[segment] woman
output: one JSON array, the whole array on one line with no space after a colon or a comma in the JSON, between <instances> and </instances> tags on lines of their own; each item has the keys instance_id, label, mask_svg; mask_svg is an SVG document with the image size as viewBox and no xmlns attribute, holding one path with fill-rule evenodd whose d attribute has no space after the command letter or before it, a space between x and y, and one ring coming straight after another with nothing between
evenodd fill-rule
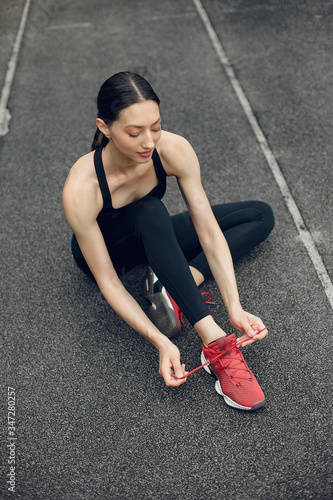
<instances>
[{"instance_id":1,"label":"woman","mask_svg":"<svg viewBox=\"0 0 333 500\"><path fill-rule=\"evenodd\" d=\"M265 397L253 374L248 368L238 346L240 342L247 345L266 336L267 330L260 319L244 311L240 303L233 267L233 262L267 237L274 225L274 218L269 206L261 202L244 202L221 205L211 208L201 183L199 162L191 146L183 137L161 130L159 99L147 81L137 74L124 72L114 75L103 84L97 98L98 113L97 128L91 152L80 158L71 169L64 188L63 199L66 218L73 231L72 249L75 260L81 269L94 277L103 295L113 309L134 329L150 341L159 351L159 370L167 386L178 386L186 381L185 365L181 364L179 350L169 339L180 330L179 319L182 311L202 339L202 358L204 362L213 360L206 369L217 378L215 388L228 405L245 410L256 409L264 404ZM228 336L214 320L197 287L213 274L220 291L232 325L244 335L237 340L234 334ZM149 318L121 283L120 276L137 264L150 264L145 281L145 295L151 302ZM183 197L189 212L170 217L161 200L166 188L166 176L176 176Z\"/></svg>"}]
</instances>

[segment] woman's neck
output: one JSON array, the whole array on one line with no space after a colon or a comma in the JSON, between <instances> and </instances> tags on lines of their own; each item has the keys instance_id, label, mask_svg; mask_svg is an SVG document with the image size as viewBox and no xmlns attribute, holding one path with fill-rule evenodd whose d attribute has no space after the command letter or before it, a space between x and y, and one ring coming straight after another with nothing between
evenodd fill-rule
<instances>
[{"instance_id":1,"label":"woman's neck","mask_svg":"<svg viewBox=\"0 0 333 500\"><path fill-rule=\"evenodd\" d=\"M127 172L132 169L134 169L137 163L130 159L125 156L117 150L111 140L104 148L102 153L103 163L104 168L107 172L116 174L119 173Z\"/></svg>"}]
</instances>

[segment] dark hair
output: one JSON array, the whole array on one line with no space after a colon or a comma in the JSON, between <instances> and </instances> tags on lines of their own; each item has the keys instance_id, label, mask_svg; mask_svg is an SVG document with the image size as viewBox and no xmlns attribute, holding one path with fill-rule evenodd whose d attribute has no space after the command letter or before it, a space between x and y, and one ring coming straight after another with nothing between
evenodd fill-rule
<instances>
[{"instance_id":1,"label":"dark hair","mask_svg":"<svg viewBox=\"0 0 333 500\"><path fill-rule=\"evenodd\" d=\"M124 109L133 104L147 100L154 100L159 106L160 100L148 82L138 74L130 72L119 72L105 81L101 87L97 97L97 117L102 119L108 125L117 120L120 112ZM92 151L101 146L104 147L109 141L97 127L91 148Z\"/></svg>"}]
</instances>

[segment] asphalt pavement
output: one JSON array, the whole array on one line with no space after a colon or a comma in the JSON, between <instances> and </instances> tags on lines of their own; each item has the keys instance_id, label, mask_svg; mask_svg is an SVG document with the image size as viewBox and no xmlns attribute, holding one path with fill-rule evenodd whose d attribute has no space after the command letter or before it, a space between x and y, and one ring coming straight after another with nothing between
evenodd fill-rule
<instances>
[{"instance_id":1,"label":"asphalt pavement","mask_svg":"<svg viewBox=\"0 0 333 500\"><path fill-rule=\"evenodd\" d=\"M279 1L275 0L111 0L31 0L6 107L10 111L9 132L0 137L1 221L1 339L0 343L2 447L0 498L55 500L59 499L244 500L328 500L332 498L332 453L331 379L333 242L332 171L332 37L333 1L326 0ZM235 266L242 306L271 326L268 338L244 349L244 355L266 394L266 407L254 412L241 412L228 407L214 389L214 381L201 369L178 389L167 388L158 373L157 350L123 322L107 304L95 284L76 267L70 253L71 232L65 220L61 200L62 188L72 163L89 149L95 129L95 99L102 81L120 70L137 71L148 79L161 99L162 128L185 136L195 148L201 164L203 184L212 204L257 198L272 204L277 224L269 238ZM0 88L6 88L5 79L26 1L2 0L0 7ZM188 370L200 365L201 340L185 319L181 335L175 340ZM228 332L233 333L213 279L201 287L213 295L212 315ZM123 278L124 284L145 309L141 288L145 268L141 265ZM175 181L170 178L165 202L171 214L185 208Z\"/></svg>"}]
</instances>

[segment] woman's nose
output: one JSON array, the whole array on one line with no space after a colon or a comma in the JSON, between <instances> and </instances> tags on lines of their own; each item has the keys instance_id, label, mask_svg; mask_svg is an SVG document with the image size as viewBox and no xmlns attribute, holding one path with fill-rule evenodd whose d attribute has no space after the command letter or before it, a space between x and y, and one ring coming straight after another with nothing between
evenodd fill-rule
<instances>
[{"instance_id":1,"label":"woman's nose","mask_svg":"<svg viewBox=\"0 0 333 500\"><path fill-rule=\"evenodd\" d=\"M144 137L143 139L142 146L146 149L150 149L154 148L155 144L153 140L152 136L150 132L147 132Z\"/></svg>"}]
</instances>

